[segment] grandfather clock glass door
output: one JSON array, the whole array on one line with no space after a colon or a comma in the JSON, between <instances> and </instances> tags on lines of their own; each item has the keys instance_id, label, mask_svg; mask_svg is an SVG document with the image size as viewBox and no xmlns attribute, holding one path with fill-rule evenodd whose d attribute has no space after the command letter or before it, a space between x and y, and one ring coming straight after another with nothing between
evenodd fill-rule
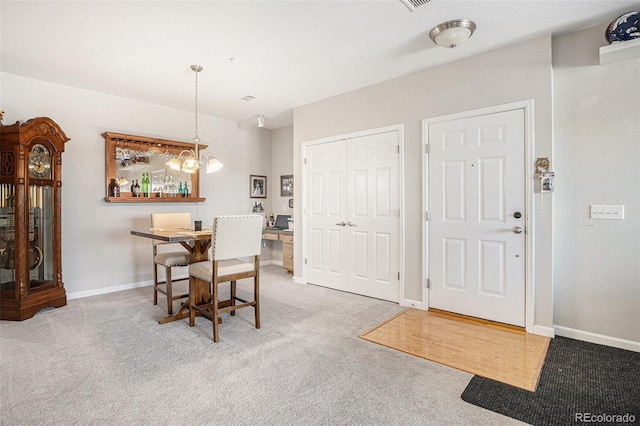
<instances>
[{"instance_id":1,"label":"grandfather clock glass door","mask_svg":"<svg viewBox=\"0 0 640 426\"><path fill-rule=\"evenodd\" d=\"M28 255L29 277L29 288L34 289L48 284L52 284L54 279L53 270L53 249L52 245L53 215L53 188L49 185L42 186L36 185L29 185L30 200L28 234Z\"/></svg>"}]
</instances>

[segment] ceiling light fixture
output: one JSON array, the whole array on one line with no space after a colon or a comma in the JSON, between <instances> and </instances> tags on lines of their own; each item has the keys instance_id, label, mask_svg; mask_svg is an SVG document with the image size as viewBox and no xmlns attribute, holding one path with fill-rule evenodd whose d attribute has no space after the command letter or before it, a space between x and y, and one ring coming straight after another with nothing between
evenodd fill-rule
<instances>
[{"instance_id":1,"label":"ceiling light fixture","mask_svg":"<svg viewBox=\"0 0 640 426\"><path fill-rule=\"evenodd\" d=\"M259 127L261 128L265 126L265 122L263 113L258 115L257 123L257 127Z\"/></svg>"},{"instance_id":2,"label":"ceiling light fixture","mask_svg":"<svg viewBox=\"0 0 640 426\"><path fill-rule=\"evenodd\" d=\"M198 73L203 70L202 66L196 65L191 65L191 69L195 72L195 133L193 139L194 145L194 149L184 150L179 154L177 158L173 158L166 163L171 169L180 170L186 173L196 173L201 165L206 165L206 173L213 173L224 166L221 162L206 150L200 151L199 146L200 140L198 134Z\"/></svg>"},{"instance_id":3,"label":"ceiling light fixture","mask_svg":"<svg viewBox=\"0 0 640 426\"><path fill-rule=\"evenodd\" d=\"M434 42L440 46L450 48L454 48L469 39L476 29L476 25L473 21L466 19L458 19L445 22L438 25L432 29L429 35Z\"/></svg>"}]
</instances>

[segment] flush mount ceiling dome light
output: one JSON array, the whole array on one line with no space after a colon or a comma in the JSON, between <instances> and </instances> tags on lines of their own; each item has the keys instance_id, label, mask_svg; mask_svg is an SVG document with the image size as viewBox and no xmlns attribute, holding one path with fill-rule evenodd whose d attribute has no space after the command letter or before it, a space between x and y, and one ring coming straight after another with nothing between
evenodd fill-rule
<instances>
[{"instance_id":1,"label":"flush mount ceiling dome light","mask_svg":"<svg viewBox=\"0 0 640 426\"><path fill-rule=\"evenodd\" d=\"M200 151L199 146L200 140L198 134L198 73L203 70L202 66L196 65L191 65L191 69L195 72L195 133L193 139L194 145L194 149L187 150L183 150L178 156L173 158L166 163L171 169L180 170L186 173L196 173L201 165L206 165L206 173L213 173L224 166L221 162L206 150Z\"/></svg>"},{"instance_id":2,"label":"flush mount ceiling dome light","mask_svg":"<svg viewBox=\"0 0 640 426\"><path fill-rule=\"evenodd\" d=\"M429 35L434 42L440 46L449 48L453 48L459 45L469 39L476 29L476 25L473 21L466 19L458 19L445 22L438 25L432 29Z\"/></svg>"}]
</instances>

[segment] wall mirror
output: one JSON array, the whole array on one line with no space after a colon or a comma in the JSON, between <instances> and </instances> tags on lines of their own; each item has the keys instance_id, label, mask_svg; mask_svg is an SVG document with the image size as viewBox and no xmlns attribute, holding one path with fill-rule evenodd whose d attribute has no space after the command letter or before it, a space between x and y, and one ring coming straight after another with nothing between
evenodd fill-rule
<instances>
[{"instance_id":1,"label":"wall mirror","mask_svg":"<svg viewBox=\"0 0 640 426\"><path fill-rule=\"evenodd\" d=\"M105 139L105 202L150 202L154 203L163 202L202 202L206 199L199 197L199 172L189 173L173 169L167 165L168 160L179 157L184 150L194 149L194 144L183 142L109 132L101 134ZM205 149L207 145L200 145L200 149Z\"/></svg>"}]
</instances>

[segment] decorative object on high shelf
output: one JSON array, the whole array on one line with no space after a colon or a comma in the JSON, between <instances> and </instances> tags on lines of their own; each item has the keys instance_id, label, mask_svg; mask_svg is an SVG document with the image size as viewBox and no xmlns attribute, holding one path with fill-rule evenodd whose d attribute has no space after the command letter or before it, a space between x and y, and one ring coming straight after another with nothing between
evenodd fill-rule
<instances>
[{"instance_id":1,"label":"decorative object on high shelf","mask_svg":"<svg viewBox=\"0 0 640 426\"><path fill-rule=\"evenodd\" d=\"M178 156L173 158L167 162L167 165L174 170L180 170L186 173L196 173L202 164L206 164L206 173L212 173L219 170L223 165L220 161L206 150L200 151L199 144L200 140L198 134L198 73L204 69L198 65L191 65L191 69L195 72L195 132L193 140L194 144L194 148L189 150L185 150L179 153Z\"/></svg>"},{"instance_id":2,"label":"decorative object on high shelf","mask_svg":"<svg viewBox=\"0 0 640 426\"><path fill-rule=\"evenodd\" d=\"M30 318L43 308L65 306L67 302L62 276L61 229L62 153L69 138L51 118L39 117L26 122L0 126L0 236L0 320L24 320Z\"/></svg>"},{"instance_id":3,"label":"decorative object on high shelf","mask_svg":"<svg viewBox=\"0 0 640 426\"><path fill-rule=\"evenodd\" d=\"M466 19L457 19L441 23L432 29L429 35L433 42L443 47L452 48L452 49L469 39L476 29L476 25L473 21Z\"/></svg>"},{"instance_id":4,"label":"decorative object on high shelf","mask_svg":"<svg viewBox=\"0 0 640 426\"><path fill-rule=\"evenodd\" d=\"M105 138L105 202L145 203L170 202L201 202L206 200L199 197L199 173L187 173L180 171L173 171L166 164L167 160L181 152L193 149L194 145L187 142L182 142L110 132L105 132L101 135ZM114 196L115 192L112 179L115 179L119 187L119 196ZM139 197L136 191L136 180L140 189ZM183 186L181 192L177 181Z\"/></svg>"},{"instance_id":5,"label":"decorative object on high shelf","mask_svg":"<svg viewBox=\"0 0 640 426\"><path fill-rule=\"evenodd\" d=\"M640 38L640 12L635 11L624 14L613 20L608 26L605 33L605 37L609 43L622 42Z\"/></svg>"},{"instance_id":6,"label":"decorative object on high shelf","mask_svg":"<svg viewBox=\"0 0 640 426\"><path fill-rule=\"evenodd\" d=\"M267 188L266 184L267 178L266 176L250 175L250 198L267 198Z\"/></svg>"},{"instance_id":7,"label":"decorative object on high shelf","mask_svg":"<svg viewBox=\"0 0 640 426\"><path fill-rule=\"evenodd\" d=\"M293 175L281 175L280 178L280 187L281 197L292 197L293 195Z\"/></svg>"},{"instance_id":8,"label":"decorative object on high shelf","mask_svg":"<svg viewBox=\"0 0 640 426\"><path fill-rule=\"evenodd\" d=\"M265 126L265 118L264 114L259 114L258 116L257 123L257 127L261 128Z\"/></svg>"}]
</instances>

